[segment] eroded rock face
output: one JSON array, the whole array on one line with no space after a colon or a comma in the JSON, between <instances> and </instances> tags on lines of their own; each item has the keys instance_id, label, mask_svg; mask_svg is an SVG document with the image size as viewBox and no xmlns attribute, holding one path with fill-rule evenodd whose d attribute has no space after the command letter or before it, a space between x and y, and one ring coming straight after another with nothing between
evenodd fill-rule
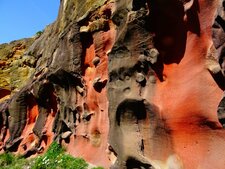
<instances>
[{"instance_id":1,"label":"eroded rock face","mask_svg":"<svg viewBox=\"0 0 225 169\"><path fill-rule=\"evenodd\" d=\"M1 102L10 97L10 94L14 95L13 94L20 89L25 85L35 69L36 63L37 60L31 55L27 54L25 56L24 53L30 46L35 40L38 36L36 36L32 38L29 38L13 41L7 44L8 43L2 44L0 46L0 100Z\"/></svg>"},{"instance_id":2,"label":"eroded rock face","mask_svg":"<svg viewBox=\"0 0 225 169\"><path fill-rule=\"evenodd\" d=\"M26 157L39 154L46 150L51 142L55 141L66 146L69 153L75 156L81 156L91 163L109 168L119 169L123 168L168 169L223 169L225 164L224 155L225 141L225 133L223 128L224 118L224 65L223 61L224 31L224 12L223 1L193 0L157 0L153 1L143 0L102 0L94 1L62 0L57 20L46 28L42 35L24 52L23 56L32 56L35 61L35 71L23 87L14 95L0 104L0 147L1 151L13 151ZM6 90L0 95L5 96Z\"/></svg>"},{"instance_id":3,"label":"eroded rock face","mask_svg":"<svg viewBox=\"0 0 225 169\"><path fill-rule=\"evenodd\" d=\"M225 83L224 82L224 41L225 43L224 34L225 36L224 27L225 29L224 21L225 23L224 16L225 8L224 10L225 1L219 1L219 5L218 5L214 22L212 28L212 33L214 52L214 56L217 61L219 64L221 69L214 75L219 83L222 90L224 90ZM218 117L221 123L224 125L224 114L225 116L224 107L224 97L223 97L219 104L217 112L218 113Z\"/></svg>"}]
</instances>

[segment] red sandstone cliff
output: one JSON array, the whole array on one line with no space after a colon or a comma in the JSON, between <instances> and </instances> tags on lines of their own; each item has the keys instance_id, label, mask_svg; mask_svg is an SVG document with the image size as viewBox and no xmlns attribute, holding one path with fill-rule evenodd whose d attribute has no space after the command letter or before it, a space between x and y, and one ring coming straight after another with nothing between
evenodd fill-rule
<instances>
[{"instance_id":1,"label":"red sandstone cliff","mask_svg":"<svg viewBox=\"0 0 225 169\"><path fill-rule=\"evenodd\" d=\"M57 20L45 29L43 33L29 48L24 54L36 58L36 68L26 85L9 99L1 103L0 111L1 145L1 151L12 151L27 157L39 154L46 150L53 140L66 146L69 153L75 156L83 157L89 162L109 168L140 168L171 169L224 169L225 163L225 132L223 128L225 108L223 93L225 88L224 71L224 56L225 30L224 2L220 0L211 1L207 0L111 0L62 0Z\"/></svg>"}]
</instances>

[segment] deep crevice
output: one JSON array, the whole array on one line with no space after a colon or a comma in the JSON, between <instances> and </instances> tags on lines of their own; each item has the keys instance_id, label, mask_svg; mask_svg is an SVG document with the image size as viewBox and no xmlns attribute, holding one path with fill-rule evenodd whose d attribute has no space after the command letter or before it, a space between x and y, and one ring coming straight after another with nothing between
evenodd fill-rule
<instances>
[{"instance_id":1,"label":"deep crevice","mask_svg":"<svg viewBox=\"0 0 225 169\"><path fill-rule=\"evenodd\" d=\"M80 74L84 75L85 73L85 71L89 65L86 65L85 62L86 52L87 48L89 48L93 43L93 38L91 33L83 32L85 33L81 33L80 35L80 39L82 44L82 48L81 63L82 73Z\"/></svg>"},{"instance_id":2,"label":"deep crevice","mask_svg":"<svg viewBox=\"0 0 225 169\"><path fill-rule=\"evenodd\" d=\"M135 159L130 157L131 158L128 158L127 162L126 160L126 165L127 169L152 169L152 166L150 164L146 164L139 161Z\"/></svg>"}]
</instances>

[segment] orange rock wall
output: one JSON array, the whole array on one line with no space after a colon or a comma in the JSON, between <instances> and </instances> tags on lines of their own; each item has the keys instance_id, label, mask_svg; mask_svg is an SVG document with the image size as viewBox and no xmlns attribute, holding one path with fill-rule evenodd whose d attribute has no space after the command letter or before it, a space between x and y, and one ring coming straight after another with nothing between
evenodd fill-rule
<instances>
[{"instance_id":1,"label":"orange rock wall","mask_svg":"<svg viewBox=\"0 0 225 169\"><path fill-rule=\"evenodd\" d=\"M213 1L203 0L195 0L191 8L185 12L181 1L175 0L148 2L146 18L148 28L143 28L153 40L143 39L141 31L134 35L127 37L123 39L123 35L126 29L133 26L136 22L125 20L124 27L115 24L113 18L119 10L127 8L129 19L133 16L134 11L128 7L131 1L107 2L99 8L92 10L85 20L77 21L80 25L80 39L82 48L81 67L81 74L85 91L83 95L76 92L76 106L81 108L78 120L73 124L72 133L68 139L62 139L61 143L66 147L68 152L74 156L82 157L89 162L107 168L111 166L119 168L132 168L128 162L132 157L136 161L135 165L151 166L156 169L224 169L225 163L225 132L218 120L217 113L218 104L222 98L223 92L214 79L209 70L209 66L213 65L213 61L208 59L208 55L213 55L211 49L213 44L212 39L212 27L217 9L221 2L217 0ZM38 104L33 97L28 103L26 125L22 133L16 153L27 156L36 155L44 152L55 138L52 127L58 112L60 108L52 104L44 126L42 130L43 138L39 138L34 134L33 129L40 112L38 108ZM132 77L141 72L129 76L127 80L118 79L115 83L110 80L110 73L120 67L134 67L139 57L139 44L145 42L149 48L155 47L159 53L159 57L156 63L150 63L150 68L145 75L147 86L139 86ZM124 129L117 124L116 114L121 103L130 99L135 99L138 104L147 104L154 107L144 118L133 120L124 113L121 124L124 122ZM118 60L114 59L119 55L111 56L115 48L121 44L127 46L131 52L130 58ZM3 152L4 145L10 137L9 129L3 134L4 125L1 125L1 139L1 152ZM132 87L122 90L122 82ZM153 72L156 81L151 83L150 78ZM94 16L108 18L98 19L94 21ZM40 147L36 147L40 140ZM120 111L127 112L126 108ZM53 98L55 105L57 99ZM141 111L140 107L134 109ZM64 10L62 4L60 10ZM53 57L58 54L52 53ZM55 25L54 30L58 31Z\"/></svg>"}]
</instances>

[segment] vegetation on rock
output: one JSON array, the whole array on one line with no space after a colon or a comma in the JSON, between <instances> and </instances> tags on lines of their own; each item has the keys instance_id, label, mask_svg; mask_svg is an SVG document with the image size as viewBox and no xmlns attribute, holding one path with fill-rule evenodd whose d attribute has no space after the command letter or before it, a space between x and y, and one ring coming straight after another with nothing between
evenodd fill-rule
<instances>
[{"instance_id":1,"label":"vegetation on rock","mask_svg":"<svg viewBox=\"0 0 225 169\"><path fill-rule=\"evenodd\" d=\"M50 146L46 153L42 155L32 159L26 159L22 157L18 157L14 155L11 153L5 153L0 155L0 169L50 169L48 168L55 169L65 169L63 168L70 169L86 169L90 168L88 164L81 158L75 158L65 152L65 149L55 142L53 142ZM91 169L104 169L101 167L95 167Z\"/></svg>"},{"instance_id":2,"label":"vegetation on rock","mask_svg":"<svg viewBox=\"0 0 225 169\"><path fill-rule=\"evenodd\" d=\"M0 44L0 89L10 91L5 94L2 94L2 95L0 99L9 93L13 92L14 90L19 89L26 83L28 78L31 76L34 71L34 66L35 68L36 61L34 57L29 55L25 55L25 51L31 46L35 39L33 38L27 38L25 39L24 39L13 41L9 43Z\"/></svg>"}]
</instances>

